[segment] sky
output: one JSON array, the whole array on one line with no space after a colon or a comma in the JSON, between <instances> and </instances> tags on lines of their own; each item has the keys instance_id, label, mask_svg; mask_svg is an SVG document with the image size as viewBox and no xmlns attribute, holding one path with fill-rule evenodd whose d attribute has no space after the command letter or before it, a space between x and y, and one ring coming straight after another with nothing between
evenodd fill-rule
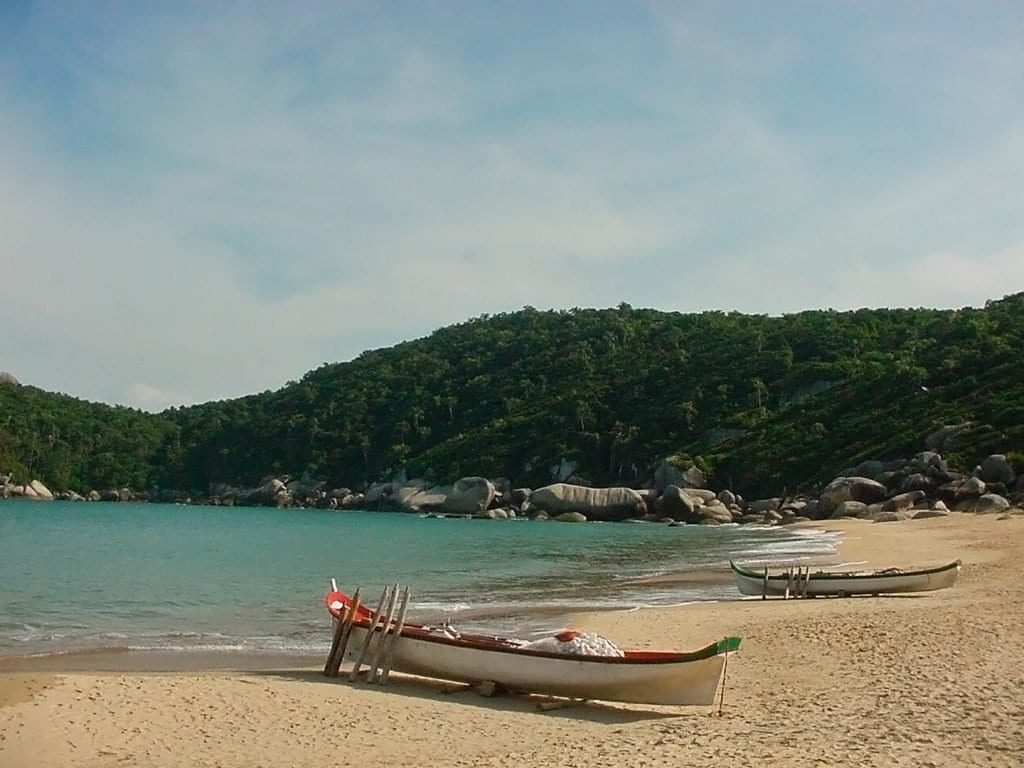
<instances>
[{"instance_id":1,"label":"sky","mask_svg":"<svg viewBox=\"0 0 1024 768\"><path fill-rule=\"evenodd\" d=\"M33 2L2 0L0 9L0 363L21 382L88 400L152 410L275 390L325 363L340 362L474 317L522 309L631 306L689 313L715 309L776 315L820 308L977 306L1024 288L1024 3L991 1L547 2L310 2Z\"/></svg>"}]
</instances>

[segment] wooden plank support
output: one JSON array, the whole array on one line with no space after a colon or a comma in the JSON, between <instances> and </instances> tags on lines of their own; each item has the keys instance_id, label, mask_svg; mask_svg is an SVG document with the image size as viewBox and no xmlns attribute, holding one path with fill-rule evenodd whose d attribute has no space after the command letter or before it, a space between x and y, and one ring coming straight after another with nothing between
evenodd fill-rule
<instances>
[{"instance_id":1,"label":"wooden plank support","mask_svg":"<svg viewBox=\"0 0 1024 768\"><path fill-rule=\"evenodd\" d=\"M381 636L377 641L376 647L370 661L367 678L367 682L376 682L391 629L400 585L395 583L391 588L385 616L382 626Z\"/></svg>"},{"instance_id":2,"label":"wooden plank support","mask_svg":"<svg viewBox=\"0 0 1024 768\"><path fill-rule=\"evenodd\" d=\"M762 600L766 600L767 596L768 588L768 566L766 565L763 572L763 583Z\"/></svg>"},{"instance_id":3,"label":"wooden plank support","mask_svg":"<svg viewBox=\"0 0 1024 768\"><path fill-rule=\"evenodd\" d=\"M324 675L333 677L338 675L356 616L360 606L360 590L358 587L353 595L349 608L340 618L336 619L334 638L324 671Z\"/></svg>"},{"instance_id":4,"label":"wooden plank support","mask_svg":"<svg viewBox=\"0 0 1024 768\"><path fill-rule=\"evenodd\" d=\"M381 672L378 682L382 685L387 684L395 653L395 647L403 630L409 601L410 593L409 587L405 586L402 591L401 601L397 621L397 625L395 630L391 636L384 655Z\"/></svg>"},{"instance_id":5,"label":"wooden plank support","mask_svg":"<svg viewBox=\"0 0 1024 768\"><path fill-rule=\"evenodd\" d=\"M351 609L347 617L347 622L338 651L336 666L333 672L332 676L337 676L344 661L346 651L354 625L358 617L358 613L361 606L360 599L360 591L358 587L352 598Z\"/></svg>"},{"instance_id":6,"label":"wooden plank support","mask_svg":"<svg viewBox=\"0 0 1024 768\"><path fill-rule=\"evenodd\" d=\"M337 667L335 663L344 629L346 625L350 609L346 609L340 618L334 616L334 628L332 644L324 666L323 673L326 676L332 676Z\"/></svg>"},{"instance_id":7,"label":"wooden plank support","mask_svg":"<svg viewBox=\"0 0 1024 768\"><path fill-rule=\"evenodd\" d=\"M376 629L380 624L383 618L382 611L391 589L390 585L387 585L382 594L377 608L367 629L367 633L364 641L350 674L350 680L355 681L365 658L375 637Z\"/></svg>"}]
</instances>

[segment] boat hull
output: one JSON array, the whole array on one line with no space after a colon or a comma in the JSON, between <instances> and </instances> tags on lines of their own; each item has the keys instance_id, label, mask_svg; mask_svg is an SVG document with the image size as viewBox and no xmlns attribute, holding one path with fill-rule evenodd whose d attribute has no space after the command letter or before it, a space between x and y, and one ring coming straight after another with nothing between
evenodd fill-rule
<instances>
[{"instance_id":1,"label":"boat hull","mask_svg":"<svg viewBox=\"0 0 1024 768\"><path fill-rule=\"evenodd\" d=\"M960 560L937 568L889 573L879 572L868 574L845 574L822 572L812 572L807 577L806 590L801 582L800 591L808 596L837 596L898 594L931 591L952 587L957 579L961 565ZM783 596L795 590L794 580L785 573L769 573L766 585L764 574L730 563L738 589L743 595L762 596Z\"/></svg>"},{"instance_id":2,"label":"boat hull","mask_svg":"<svg viewBox=\"0 0 1024 768\"><path fill-rule=\"evenodd\" d=\"M655 658L608 657L572 657L560 654L547 654L516 649L472 647L441 638L403 634L395 642L391 670L416 675L472 684L491 681L514 691L563 697L636 703L691 706L712 704L722 677L727 652L738 646L738 640L724 641L687 656L685 660L671 661L676 654L639 654ZM369 627L356 624L345 656L354 661L365 642Z\"/></svg>"}]
</instances>

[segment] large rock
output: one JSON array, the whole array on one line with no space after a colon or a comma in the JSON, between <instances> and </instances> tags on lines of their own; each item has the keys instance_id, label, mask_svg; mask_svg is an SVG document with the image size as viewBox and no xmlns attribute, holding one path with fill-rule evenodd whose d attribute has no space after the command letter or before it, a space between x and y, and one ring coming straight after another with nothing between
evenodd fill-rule
<instances>
[{"instance_id":1,"label":"large rock","mask_svg":"<svg viewBox=\"0 0 1024 768\"><path fill-rule=\"evenodd\" d=\"M364 497L362 493L352 493L343 497L338 500L338 507L345 509L361 509L365 508Z\"/></svg>"},{"instance_id":2,"label":"large rock","mask_svg":"<svg viewBox=\"0 0 1024 768\"><path fill-rule=\"evenodd\" d=\"M934 475L927 473L917 472L906 476L901 481L897 487L898 491L902 493L906 492L921 491L928 495L933 495L938 489L940 482Z\"/></svg>"},{"instance_id":3,"label":"large rock","mask_svg":"<svg viewBox=\"0 0 1024 768\"><path fill-rule=\"evenodd\" d=\"M716 524L728 524L733 522L733 516L731 511L720 502L716 500L715 502L707 505L697 510L698 522L703 525Z\"/></svg>"},{"instance_id":4,"label":"large rock","mask_svg":"<svg viewBox=\"0 0 1024 768\"><path fill-rule=\"evenodd\" d=\"M655 502L655 510L661 516L669 517L673 520L685 522L691 518L697 505L694 500L688 495L686 491L675 485L668 485L663 493Z\"/></svg>"},{"instance_id":5,"label":"large rock","mask_svg":"<svg viewBox=\"0 0 1024 768\"><path fill-rule=\"evenodd\" d=\"M884 498L887 492L886 486L874 480L863 477L854 476L850 477L838 477L826 486L819 496L818 507L818 514L824 517L829 516L842 501L858 501L870 504L880 501Z\"/></svg>"},{"instance_id":6,"label":"large rock","mask_svg":"<svg viewBox=\"0 0 1024 768\"><path fill-rule=\"evenodd\" d=\"M27 492L30 488L33 496L38 499L48 501L53 500L54 497L51 491L39 480L32 480L26 488Z\"/></svg>"},{"instance_id":7,"label":"large rock","mask_svg":"<svg viewBox=\"0 0 1024 768\"><path fill-rule=\"evenodd\" d=\"M388 505L409 512L417 512L427 510L443 509L450 494L451 486L438 486L424 487L419 483L414 483L394 489L387 498Z\"/></svg>"},{"instance_id":8,"label":"large rock","mask_svg":"<svg viewBox=\"0 0 1024 768\"><path fill-rule=\"evenodd\" d=\"M377 483L368 488L364 494L364 502L369 509L380 504L384 501L383 500L390 496L395 489L392 483L387 482L385 483Z\"/></svg>"},{"instance_id":9,"label":"large rock","mask_svg":"<svg viewBox=\"0 0 1024 768\"><path fill-rule=\"evenodd\" d=\"M290 495L294 498L304 500L309 500L314 499L323 494L326 484L324 481L311 479L307 475L299 479L292 480L287 483L287 489Z\"/></svg>"},{"instance_id":10,"label":"large rock","mask_svg":"<svg viewBox=\"0 0 1024 768\"><path fill-rule=\"evenodd\" d=\"M272 477L268 477L258 486L247 491L235 490L225 487L219 495L229 497L241 504L277 505L279 497L283 494L287 494L287 486L282 480ZM103 500L108 500L105 495Z\"/></svg>"},{"instance_id":11,"label":"large rock","mask_svg":"<svg viewBox=\"0 0 1024 768\"><path fill-rule=\"evenodd\" d=\"M893 496L884 502L882 506L882 511L892 511L903 512L911 509L919 501L925 498L925 493L919 490L915 490Z\"/></svg>"},{"instance_id":12,"label":"large rock","mask_svg":"<svg viewBox=\"0 0 1024 768\"><path fill-rule=\"evenodd\" d=\"M977 499L986 492L986 484L978 477L971 477L952 482L940 486L938 492L944 501L957 505Z\"/></svg>"},{"instance_id":13,"label":"large rock","mask_svg":"<svg viewBox=\"0 0 1024 768\"><path fill-rule=\"evenodd\" d=\"M495 487L490 480L480 477L465 477L458 480L452 487L444 503L443 507L446 512L474 514L487 509L491 504L495 495Z\"/></svg>"},{"instance_id":14,"label":"large rock","mask_svg":"<svg viewBox=\"0 0 1024 768\"><path fill-rule=\"evenodd\" d=\"M578 512L595 521L618 521L641 516L646 512L646 506L641 495L635 490L623 487L593 488L563 483L557 483L535 490L530 499L531 508L543 510L555 516L565 512Z\"/></svg>"},{"instance_id":15,"label":"large rock","mask_svg":"<svg viewBox=\"0 0 1024 768\"><path fill-rule=\"evenodd\" d=\"M1010 507L1009 501L1000 495L992 493L987 493L974 500L964 502L956 507L962 511L972 512L978 514L990 514L1004 511Z\"/></svg>"},{"instance_id":16,"label":"large rock","mask_svg":"<svg viewBox=\"0 0 1024 768\"><path fill-rule=\"evenodd\" d=\"M846 500L841 502L832 510L831 515L832 519L837 519L846 517L851 518L863 517L867 511L868 505L863 502L851 500Z\"/></svg>"},{"instance_id":17,"label":"large rock","mask_svg":"<svg viewBox=\"0 0 1024 768\"><path fill-rule=\"evenodd\" d=\"M683 471L683 475L684 487L697 488L704 488L706 481L703 471L695 466L692 466Z\"/></svg>"},{"instance_id":18,"label":"large rock","mask_svg":"<svg viewBox=\"0 0 1024 768\"><path fill-rule=\"evenodd\" d=\"M917 454L911 461L911 467L917 471L925 471L930 468L934 468L943 471L948 470L948 465L939 453L932 451L924 451Z\"/></svg>"},{"instance_id":19,"label":"large rock","mask_svg":"<svg viewBox=\"0 0 1024 768\"><path fill-rule=\"evenodd\" d=\"M18 496L38 502L49 502L53 501L53 494L51 494L49 489L38 480L33 480L27 485L14 485L11 490L13 496Z\"/></svg>"},{"instance_id":20,"label":"large rock","mask_svg":"<svg viewBox=\"0 0 1024 768\"><path fill-rule=\"evenodd\" d=\"M955 447L958 443L961 436L971 431L975 426L973 422L966 422L956 425L947 425L932 433L927 436L925 442L927 448L932 451L943 452Z\"/></svg>"},{"instance_id":21,"label":"large rock","mask_svg":"<svg viewBox=\"0 0 1024 768\"><path fill-rule=\"evenodd\" d=\"M511 503L517 505L521 505L529 499L532 494L532 489L528 488L516 488L511 490L509 494Z\"/></svg>"},{"instance_id":22,"label":"large rock","mask_svg":"<svg viewBox=\"0 0 1024 768\"><path fill-rule=\"evenodd\" d=\"M20 383L16 377L12 374L6 371L0 371L0 385L20 386Z\"/></svg>"},{"instance_id":23,"label":"large rock","mask_svg":"<svg viewBox=\"0 0 1024 768\"><path fill-rule=\"evenodd\" d=\"M660 494L670 485L675 485L684 488L703 488L706 481L703 472L694 465L684 470L672 464L668 459L663 459L656 469L654 474L655 488Z\"/></svg>"},{"instance_id":24,"label":"large rock","mask_svg":"<svg viewBox=\"0 0 1024 768\"><path fill-rule=\"evenodd\" d=\"M749 503L748 508L748 512L756 514L777 510L781 507L783 500L779 497L773 497L755 500Z\"/></svg>"},{"instance_id":25,"label":"large rock","mask_svg":"<svg viewBox=\"0 0 1024 768\"><path fill-rule=\"evenodd\" d=\"M818 518L818 500L815 498L807 498L802 497L798 498L790 499L785 500L777 513L780 517L791 516L800 516L812 519Z\"/></svg>"},{"instance_id":26,"label":"large rock","mask_svg":"<svg viewBox=\"0 0 1024 768\"><path fill-rule=\"evenodd\" d=\"M677 467L670 463L667 459L663 459L655 470L654 477L655 488L659 493L663 493L670 486L682 487L686 484L684 480L682 471Z\"/></svg>"},{"instance_id":27,"label":"large rock","mask_svg":"<svg viewBox=\"0 0 1024 768\"><path fill-rule=\"evenodd\" d=\"M718 498L714 491L708 489L698 488L690 486L683 486L682 489L695 503L701 505L711 503Z\"/></svg>"},{"instance_id":28,"label":"large rock","mask_svg":"<svg viewBox=\"0 0 1024 768\"><path fill-rule=\"evenodd\" d=\"M905 472L892 470L884 472L873 478L871 478L884 485L891 492L898 488L904 477Z\"/></svg>"},{"instance_id":29,"label":"large rock","mask_svg":"<svg viewBox=\"0 0 1024 768\"><path fill-rule=\"evenodd\" d=\"M1000 454L993 454L986 457L982 462L980 466L980 479L987 483L1001 483L1007 486L1012 485L1016 479L1016 473L1004 455Z\"/></svg>"}]
</instances>

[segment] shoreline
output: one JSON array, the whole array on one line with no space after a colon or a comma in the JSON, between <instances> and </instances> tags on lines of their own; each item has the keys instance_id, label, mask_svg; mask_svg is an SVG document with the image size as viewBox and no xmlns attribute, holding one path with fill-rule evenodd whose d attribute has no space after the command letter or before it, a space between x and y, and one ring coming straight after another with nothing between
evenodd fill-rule
<instances>
[{"instance_id":1,"label":"shoreline","mask_svg":"<svg viewBox=\"0 0 1024 768\"><path fill-rule=\"evenodd\" d=\"M256 672L281 668L312 670L322 663L321 657L329 647L330 627L325 618L323 650L254 648L246 650L235 648L136 648L123 646L75 649L24 654L0 654L0 675L11 673L48 674L115 674L119 673L154 674L203 674ZM727 563L717 567L702 566L678 568L634 579L631 583L641 588L638 594L658 588L714 587L733 592L731 596L688 599L677 602L640 603L626 607L615 605L604 607L591 604L585 599L577 603L487 606L479 606L458 612L456 622L460 627L487 633L500 633L513 623L521 635L537 635L573 625L590 624L594 617L653 611L720 609L731 604L753 600L737 592ZM743 561L754 564L793 563L830 568L858 565L868 568L888 567L895 564L865 552L856 533L868 521L850 520L812 521L794 524L792 529L831 535L831 551L798 552L782 558L767 556L764 551ZM921 567L949 562L933 558L912 564ZM424 619L425 624L443 620L447 614L437 612Z\"/></svg>"}]
</instances>

